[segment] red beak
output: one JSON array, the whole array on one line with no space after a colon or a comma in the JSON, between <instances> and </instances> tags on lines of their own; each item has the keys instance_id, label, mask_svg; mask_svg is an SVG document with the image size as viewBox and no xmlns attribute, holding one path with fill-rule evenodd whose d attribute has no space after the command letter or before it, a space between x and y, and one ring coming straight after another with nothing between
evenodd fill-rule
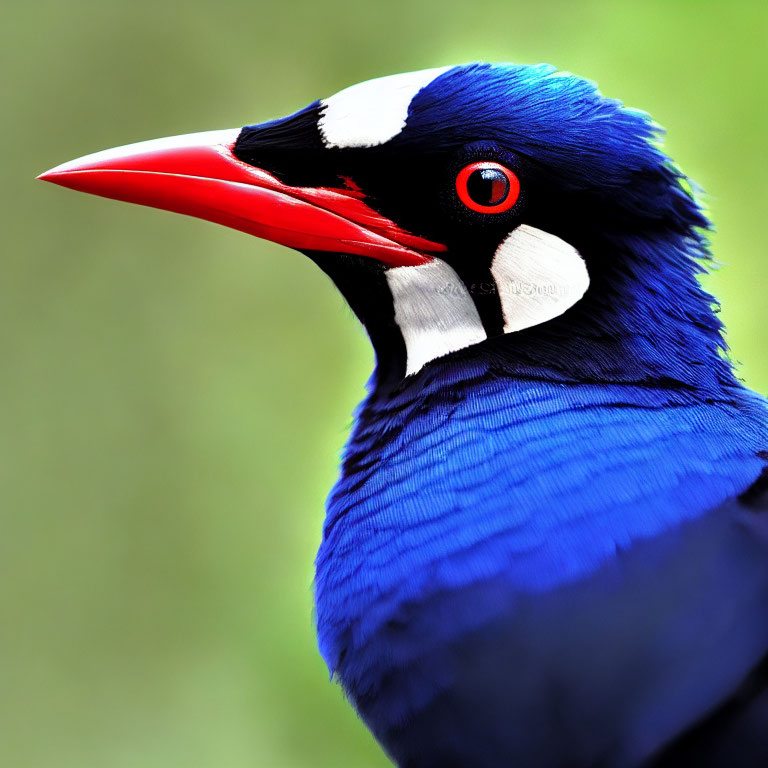
<instances>
[{"instance_id":1,"label":"red beak","mask_svg":"<svg viewBox=\"0 0 768 768\"><path fill-rule=\"evenodd\" d=\"M59 166L39 176L43 180L81 191L185 214L221 224L295 249L336 252L372 257L390 266L417 265L431 260L427 254L447 250L443 245L409 234L368 206L361 192L341 189L290 187L267 172L238 160L231 151L239 133L238 129L201 133L143 142L86 156Z\"/></svg>"}]
</instances>

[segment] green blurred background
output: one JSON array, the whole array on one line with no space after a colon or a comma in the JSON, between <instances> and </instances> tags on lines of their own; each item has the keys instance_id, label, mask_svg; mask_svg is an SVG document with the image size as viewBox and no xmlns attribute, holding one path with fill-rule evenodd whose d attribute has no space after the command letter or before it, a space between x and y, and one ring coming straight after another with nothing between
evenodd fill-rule
<instances>
[{"instance_id":1,"label":"green blurred background","mask_svg":"<svg viewBox=\"0 0 768 768\"><path fill-rule=\"evenodd\" d=\"M387 762L328 678L315 646L311 615L312 560L320 537L324 496L335 477L338 453L373 360L363 334L328 280L298 254L204 222L78 194L33 181L36 173L84 153L148 138L234 126L280 116L356 81L373 76L476 59L550 62L598 81L604 93L648 110L669 130L668 150L711 194L715 252L726 266L707 281L721 299L733 352L749 385L768 391L765 229L768 206L768 2L455 2L444 0L153 3L28 0L4 5L0 36L2 276L0 280L0 493L2 500L0 607L0 763L11 768L200 768L385 766Z\"/></svg>"}]
</instances>

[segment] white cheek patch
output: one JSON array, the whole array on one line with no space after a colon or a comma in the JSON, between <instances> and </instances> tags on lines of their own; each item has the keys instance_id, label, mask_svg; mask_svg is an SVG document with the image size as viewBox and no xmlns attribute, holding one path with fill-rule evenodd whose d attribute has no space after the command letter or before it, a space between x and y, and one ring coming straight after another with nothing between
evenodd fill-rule
<instances>
[{"instance_id":1,"label":"white cheek patch","mask_svg":"<svg viewBox=\"0 0 768 768\"><path fill-rule=\"evenodd\" d=\"M386 272L386 278L393 297L396 321L405 342L407 353L406 376L419 371L427 362L484 340L487 336L475 306L464 284L453 269L443 261L436 259L426 264L393 268Z\"/></svg>"},{"instance_id":2,"label":"white cheek patch","mask_svg":"<svg viewBox=\"0 0 768 768\"><path fill-rule=\"evenodd\" d=\"M589 277L584 261L576 249L558 237L527 225L520 225L504 240L497 250L492 263L491 271L496 283L503 313L505 333L516 331L535 326L559 316L581 299L589 286Z\"/></svg>"},{"instance_id":3,"label":"white cheek patch","mask_svg":"<svg viewBox=\"0 0 768 768\"><path fill-rule=\"evenodd\" d=\"M412 98L424 87L452 67L444 67L388 76L371 80L351 86L322 101L319 131L326 146L340 148L365 147L383 144L398 134L404 127Z\"/></svg>"},{"instance_id":4,"label":"white cheek patch","mask_svg":"<svg viewBox=\"0 0 768 768\"><path fill-rule=\"evenodd\" d=\"M521 225L504 240L494 255L491 271L496 284L504 320L504 332L508 333L539 325L560 315L582 298L589 285L589 278L584 261L576 249L558 237L527 225ZM447 263L437 258L425 264L392 268L385 273L394 304L395 319L407 348L406 375L417 373L427 362L484 341L488 338L475 304L463 282Z\"/></svg>"}]
</instances>

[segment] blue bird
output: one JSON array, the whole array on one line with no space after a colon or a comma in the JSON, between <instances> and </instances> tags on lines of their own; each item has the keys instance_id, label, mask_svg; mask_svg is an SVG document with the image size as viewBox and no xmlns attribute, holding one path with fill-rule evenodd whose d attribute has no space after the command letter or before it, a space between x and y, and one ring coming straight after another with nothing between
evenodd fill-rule
<instances>
[{"instance_id":1,"label":"blue bird","mask_svg":"<svg viewBox=\"0 0 768 768\"><path fill-rule=\"evenodd\" d=\"M283 119L237 129L159 140L88 156L48 171L42 178L67 187L202 217L303 251L331 277L370 335L377 361L331 493L316 568L317 629L321 654L359 714L395 763L403 768L672 768L765 768L768 764L768 428L766 401L736 380L713 300L696 279L709 259L708 224L690 183L659 147L659 129L646 115L603 97L592 83L549 66L469 64L387 77L355 85Z\"/></svg>"}]
</instances>

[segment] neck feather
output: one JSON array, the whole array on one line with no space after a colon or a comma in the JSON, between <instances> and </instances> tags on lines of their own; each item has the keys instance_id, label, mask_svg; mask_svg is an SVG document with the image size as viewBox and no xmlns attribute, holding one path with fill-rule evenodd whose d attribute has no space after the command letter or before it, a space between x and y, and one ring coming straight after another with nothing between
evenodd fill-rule
<instances>
[{"instance_id":1,"label":"neck feather","mask_svg":"<svg viewBox=\"0 0 768 768\"><path fill-rule=\"evenodd\" d=\"M709 258L705 238L690 226L678 232L669 227L634 235L569 231L556 233L586 258L591 282L583 298L561 315L538 325L487 339L466 288L451 268L437 261L422 267L387 270L371 259L330 254L309 254L332 278L366 328L376 353L377 364L370 386L376 397L414 387L437 376L451 379L466 361L506 377L571 383L638 384L697 391L702 398L722 396L723 391L738 387L726 349L716 301L698 284L703 262ZM413 292L414 280L424 290ZM495 288L502 294L505 285Z\"/></svg>"}]
</instances>

